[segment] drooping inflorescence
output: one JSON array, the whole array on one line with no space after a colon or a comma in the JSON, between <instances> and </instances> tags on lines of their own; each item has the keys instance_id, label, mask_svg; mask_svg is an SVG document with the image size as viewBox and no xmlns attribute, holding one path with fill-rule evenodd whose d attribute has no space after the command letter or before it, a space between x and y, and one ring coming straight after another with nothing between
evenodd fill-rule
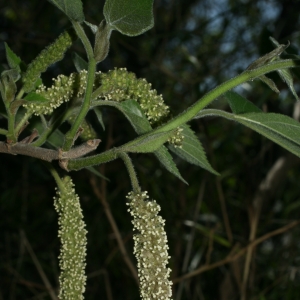
<instances>
[{"instance_id":1,"label":"drooping inflorescence","mask_svg":"<svg viewBox=\"0 0 300 300\"><path fill-rule=\"evenodd\" d=\"M101 81L101 93L100 97L106 100L121 101L132 99L137 101L150 122L153 123L168 115L169 111L169 107L165 105L163 100L162 95L158 95L156 90L151 88L151 84L144 79L137 79L135 74L127 71L126 68L121 68L112 70L107 73L103 73L100 77Z\"/></svg>"},{"instance_id":2,"label":"drooping inflorescence","mask_svg":"<svg viewBox=\"0 0 300 300\"><path fill-rule=\"evenodd\" d=\"M138 231L138 233L134 235L134 253L137 259L138 272L140 283L140 292L142 300L167 300L171 298L172 293L171 288L172 282L168 279L171 270L166 267L169 258L168 253L167 237L164 228L165 221L158 214L160 207L155 200L149 202L147 192L136 193L130 192L127 197L129 209L128 210L133 218L132 224L133 222L134 230Z\"/></svg>"},{"instance_id":3,"label":"drooping inflorescence","mask_svg":"<svg viewBox=\"0 0 300 300\"><path fill-rule=\"evenodd\" d=\"M59 215L59 235L61 242L61 251L59 257L61 272L59 279L60 287L59 300L80 300L84 299L83 294L85 290L86 278L85 271L86 243L87 245L86 231L78 195L75 193L74 186L70 177L67 176L63 179L64 189L57 192L57 197L54 198L54 206Z\"/></svg>"},{"instance_id":4,"label":"drooping inflorescence","mask_svg":"<svg viewBox=\"0 0 300 300\"><path fill-rule=\"evenodd\" d=\"M71 73L70 76L60 75L56 78L53 79L53 85L47 89L44 85L40 85L35 92L40 95L49 100L45 102L28 102L23 105L26 107L29 113L32 113L36 115L51 114L53 110L60 106L62 103L66 102L75 97L80 97L84 95L86 85L87 77L87 72L88 71L84 70L79 73Z\"/></svg>"}]
</instances>

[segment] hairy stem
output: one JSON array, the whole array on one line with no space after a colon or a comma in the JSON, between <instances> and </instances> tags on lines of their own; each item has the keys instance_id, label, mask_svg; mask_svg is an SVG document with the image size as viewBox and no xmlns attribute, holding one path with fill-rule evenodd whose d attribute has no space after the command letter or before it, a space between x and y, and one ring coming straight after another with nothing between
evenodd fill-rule
<instances>
[{"instance_id":1,"label":"hairy stem","mask_svg":"<svg viewBox=\"0 0 300 300\"><path fill-rule=\"evenodd\" d=\"M134 167L130 158L127 153L123 152L119 152L118 155L124 162L130 177L133 190L136 193L140 193L141 191L136 174Z\"/></svg>"},{"instance_id":2,"label":"hairy stem","mask_svg":"<svg viewBox=\"0 0 300 300\"><path fill-rule=\"evenodd\" d=\"M78 36L81 40L83 44L87 54L88 60L88 69L87 84L83 102L81 109L74 122L70 130L66 135L65 141L63 146L63 150L66 151L70 149L74 143L74 139L82 122L86 116L90 108L92 91L93 89L94 80L96 68L96 61L94 58L93 50L91 45L83 29L80 24L81 23L76 22L72 22L74 28Z\"/></svg>"}]
</instances>

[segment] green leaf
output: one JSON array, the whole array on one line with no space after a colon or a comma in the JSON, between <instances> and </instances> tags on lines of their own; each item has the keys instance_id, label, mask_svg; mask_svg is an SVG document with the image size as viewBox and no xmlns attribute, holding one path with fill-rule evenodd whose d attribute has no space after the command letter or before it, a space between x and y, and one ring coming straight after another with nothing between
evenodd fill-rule
<instances>
[{"instance_id":1,"label":"green leaf","mask_svg":"<svg viewBox=\"0 0 300 300\"><path fill-rule=\"evenodd\" d=\"M274 92L279 93L280 93L280 92L277 87L273 80L264 75L263 75L259 77L259 79L269 86Z\"/></svg>"},{"instance_id":2,"label":"green leaf","mask_svg":"<svg viewBox=\"0 0 300 300\"><path fill-rule=\"evenodd\" d=\"M153 27L154 24L152 8L153 4L153 0L106 0L103 12L108 25L112 28L120 32L125 35L131 36L135 36L141 34L146 31Z\"/></svg>"},{"instance_id":3,"label":"green leaf","mask_svg":"<svg viewBox=\"0 0 300 300\"><path fill-rule=\"evenodd\" d=\"M142 111L139 104L134 100L125 100L127 101L119 102L114 102L113 106L120 110L125 116L131 124L136 132L140 135L148 132L152 130L152 128L148 120Z\"/></svg>"},{"instance_id":4,"label":"green leaf","mask_svg":"<svg viewBox=\"0 0 300 300\"><path fill-rule=\"evenodd\" d=\"M131 124L136 132L140 135L151 131L152 128L148 120L142 111L139 104L134 100L127 100L123 102L111 102L110 105L116 108L121 111ZM182 178L172 157L165 146L163 146L153 152L154 154L164 167L170 172L181 180L186 183L186 181Z\"/></svg>"},{"instance_id":5,"label":"green leaf","mask_svg":"<svg viewBox=\"0 0 300 300\"><path fill-rule=\"evenodd\" d=\"M261 110L251 102L240 95L233 91L229 91L224 94L224 95L228 102L231 109L234 114L240 114L252 112L261 112Z\"/></svg>"},{"instance_id":6,"label":"green leaf","mask_svg":"<svg viewBox=\"0 0 300 300\"><path fill-rule=\"evenodd\" d=\"M154 152L154 154L164 167L171 173L177 177L182 181L187 184L188 184L183 178L180 173L173 159L173 158L166 147L164 145Z\"/></svg>"},{"instance_id":7,"label":"green leaf","mask_svg":"<svg viewBox=\"0 0 300 300\"><path fill-rule=\"evenodd\" d=\"M37 93L33 92L28 93L25 97L24 100L31 102L49 102L49 100L41 95Z\"/></svg>"},{"instance_id":8,"label":"green leaf","mask_svg":"<svg viewBox=\"0 0 300 300\"><path fill-rule=\"evenodd\" d=\"M95 106L94 111L99 122L102 127L102 128L105 132L105 125L103 121L102 110L101 112L100 108L96 107Z\"/></svg>"},{"instance_id":9,"label":"green leaf","mask_svg":"<svg viewBox=\"0 0 300 300\"><path fill-rule=\"evenodd\" d=\"M234 118L236 121L250 128L259 133L278 144L292 153L300 157L300 123L293 119L287 116L279 114L273 113L245 113L247 114L235 115Z\"/></svg>"},{"instance_id":10,"label":"green leaf","mask_svg":"<svg viewBox=\"0 0 300 300\"><path fill-rule=\"evenodd\" d=\"M84 16L82 4L81 0L47 0L53 4L66 14L71 20L79 22L83 22L84 20Z\"/></svg>"},{"instance_id":11,"label":"green leaf","mask_svg":"<svg viewBox=\"0 0 300 300\"><path fill-rule=\"evenodd\" d=\"M296 99L297 100L299 100L299 98L294 88L292 74L289 69L284 69L280 70L277 70L281 78L288 86L290 90Z\"/></svg>"},{"instance_id":12,"label":"green leaf","mask_svg":"<svg viewBox=\"0 0 300 300\"><path fill-rule=\"evenodd\" d=\"M169 145L170 150L172 151L180 157L190 163L194 164L203 168L207 170L216 175L220 174L214 170L208 161L202 145L195 134L189 127L189 126L185 124L181 126L180 127L184 130L181 132L184 136L184 140L183 141L182 148L176 147L172 146L174 145Z\"/></svg>"},{"instance_id":13,"label":"green leaf","mask_svg":"<svg viewBox=\"0 0 300 300\"><path fill-rule=\"evenodd\" d=\"M147 153L156 151L158 149L174 134L174 130L172 130L167 132L157 133L151 135L141 136L130 142L120 147L118 151L123 152L124 152Z\"/></svg>"},{"instance_id":14,"label":"green leaf","mask_svg":"<svg viewBox=\"0 0 300 300\"><path fill-rule=\"evenodd\" d=\"M72 55L72 59L75 67L78 73L83 70L88 70L88 63L80 56L75 52L73 52Z\"/></svg>"},{"instance_id":15,"label":"green leaf","mask_svg":"<svg viewBox=\"0 0 300 300\"><path fill-rule=\"evenodd\" d=\"M287 83L288 86L292 93L296 99L297 100L299 100L299 98L294 88L293 84L293 80L291 72L287 69L283 69L281 70L277 70L282 80ZM269 38L273 44L277 47L277 49L284 45L280 45L273 37L269 37ZM285 49L290 45L288 44Z\"/></svg>"},{"instance_id":16,"label":"green leaf","mask_svg":"<svg viewBox=\"0 0 300 300\"><path fill-rule=\"evenodd\" d=\"M21 61L20 57L17 56L10 48L6 42L5 45L6 55L7 61L11 69L16 69L20 74L21 70L20 67Z\"/></svg>"}]
</instances>

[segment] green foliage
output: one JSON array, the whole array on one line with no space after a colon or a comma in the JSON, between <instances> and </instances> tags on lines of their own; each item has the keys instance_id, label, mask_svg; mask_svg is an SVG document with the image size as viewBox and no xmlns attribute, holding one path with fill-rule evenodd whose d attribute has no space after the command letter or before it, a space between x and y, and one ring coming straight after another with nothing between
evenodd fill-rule
<instances>
[{"instance_id":1,"label":"green foliage","mask_svg":"<svg viewBox=\"0 0 300 300\"><path fill-rule=\"evenodd\" d=\"M261 112L261 110L251 102L246 99L240 95L232 91L229 91L224 94L224 95L226 98L231 109L234 114L240 114L254 112Z\"/></svg>"},{"instance_id":2,"label":"green foliage","mask_svg":"<svg viewBox=\"0 0 300 300\"><path fill-rule=\"evenodd\" d=\"M81 0L47 0L50 2L66 14L71 20L79 22L83 22L84 20L84 15L83 11L82 4Z\"/></svg>"},{"instance_id":3,"label":"green foliage","mask_svg":"<svg viewBox=\"0 0 300 300\"><path fill-rule=\"evenodd\" d=\"M8 63L11 69L17 69L17 70L20 74L21 68L20 69L21 59L11 50L7 44L8 43L5 43L6 57Z\"/></svg>"},{"instance_id":4,"label":"green foliage","mask_svg":"<svg viewBox=\"0 0 300 300\"><path fill-rule=\"evenodd\" d=\"M180 157L190 163L194 164L203 168L211 172L216 175L220 174L214 170L211 166L206 157L206 155L202 146L200 142L192 130L186 125L185 125L181 127L183 129L182 133L184 137L183 141L182 146L181 148L172 146L171 144L170 149Z\"/></svg>"},{"instance_id":5,"label":"green foliage","mask_svg":"<svg viewBox=\"0 0 300 300\"><path fill-rule=\"evenodd\" d=\"M105 3L103 12L107 23L111 28L117 30L123 34L130 36L134 36L139 35L152 28L154 24L152 8L153 4L153 0L107 0Z\"/></svg>"},{"instance_id":6,"label":"green foliage","mask_svg":"<svg viewBox=\"0 0 300 300\"><path fill-rule=\"evenodd\" d=\"M245 114L237 115L233 118L240 123L256 131L271 140L275 142L292 153L300 157L300 124L296 121L290 117L278 114L270 113L247 113Z\"/></svg>"},{"instance_id":7,"label":"green foliage","mask_svg":"<svg viewBox=\"0 0 300 300\"><path fill-rule=\"evenodd\" d=\"M246 254L250 261L256 235L264 234L257 227L261 210L257 208L256 198L267 192L260 190L270 178L270 173L261 185L258 181L259 175L267 173L266 169L261 168L252 173L252 182L247 176L264 155L269 159L269 169L279 151L269 152L270 144L237 126L213 119L195 120L205 117L221 117L242 124L300 157L300 123L278 111L292 105L288 97L282 101L273 100L273 90L277 93L284 88L265 74L276 71L297 100L291 68L300 68L298 56L285 59L280 58L289 47L270 38L277 48L260 57L235 77L214 70L214 89L209 89L202 77L208 78L211 65L219 66L212 61L225 53L213 54L217 34L203 39L201 64L192 52L194 42L187 42L176 33L169 45L180 44L180 51L163 60L159 58L163 35L145 42L143 50L137 50L130 69L137 70L138 76L124 68L117 68L104 72L107 66L122 65L122 58L115 49L109 60L98 66L103 72L96 72L96 65L107 57L110 48L119 44L110 42L112 29L129 36L139 35L153 26L152 0L135 1L119 0L106 0L104 7L104 19L99 26L85 22L92 30L92 39L86 33L81 24L85 19L81 1L49 0L68 16L86 52L87 62L81 57L79 47L73 55L73 64L78 72L52 76L50 66L61 60L75 39L74 31L66 31L52 44L45 49L26 67L19 56L5 43L6 65L10 68L1 73L0 89L3 102L0 108L1 122L0 134L7 139L0 142L0 152L27 156L44 161L60 189L54 203L59 216L59 236L62 244L59 264L61 268L59 298L64 299L83 299L85 280L86 230L80 205L96 213L98 209L93 207L90 182L94 192L102 203L125 262L132 275L123 282L137 279L130 255L126 253L123 234L130 231L128 220L124 217L125 203L119 200L121 192L127 184L123 170L118 164L119 157L125 165L133 190L128 196L129 211L133 218L134 228L137 232L134 238L134 251L137 261L141 298L146 299L168 299L172 296L169 277L170 271L166 266L169 257L166 232L170 232L172 249L177 249L178 255L172 262L175 271L174 282L179 285L177 299L184 290L184 279L233 261ZM119 264L112 266L115 254L113 240L101 245L101 252L107 251L108 259L99 265L102 273L111 268L117 273L127 274ZM176 32L189 14L181 5L176 15L165 14L163 22ZM76 186L83 196L81 205L70 176L61 180L55 168L61 167L60 172L88 169L78 174ZM284 213L290 217L299 206L299 201L292 202L284 198L293 194L288 189L277 196L280 203L287 203ZM157 214L161 207L154 201L150 201L144 191L144 185L156 195L171 223L164 230L164 220ZM245 83L261 88L266 98L256 96L256 91L236 93L232 89ZM102 220L102 215L98 215L91 227L102 226L98 237L110 232ZM204 181L198 191L199 178L210 178L205 171L219 175L215 168L222 173L217 179L207 180L207 191ZM170 174L162 173L157 162L149 163L146 153L153 153L158 161ZM177 77L176 68L183 63L179 58L183 52L187 66ZM113 176L109 185L104 181L109 179L103 173L107 162ZM50 87L40 75L47 70L54 83ZM228 101L213 103L220 109L203 109L222 96ZM264 87L251 83L254 79L261 79L272 91L266 92ZM248 224L244 220L245 211L249 211L251 237L248 241ZM190 129L188 122L197 122L201 136ZM212 274L214 285L205 287L215 297L215 273ZM137 288L128 290L129 299L135 299ZM240 293L246 292L248 279L244 277ZM274 213L271 208L264 218L266 225ZM212 251L219 259L219 263L210 263ZM93 173L101 178L101 190L94 180ZM118 213L118 221L114 221L110 206ZM153 64L144 72L146 57ZM185 258L181 252L182 243L187 243ZM186 299L197 298L201 291L188 295ZM201 268L196 266L204 255L206 260ZM234 225L231 219L239 219L243 226ZM183 224L193 227L191 232L181 228ZM230 226L237 230L242 237L232 234ZM289 174L290 178L297 184L297 174ZM156 78L157 69L164 73L164 77ZM247 207L251 192L255 201ZM230 250L226 257L218 247ZM202 204L204 194L209 196L209 201ZM265 299L259 288L254 293ZM199 172L187 163L202 168ZM64 72L60 69L54 66L56 74ZM122 116L121 120L114 112L115 108ZM159 52L154 60L149 54ZM193 237L200 232L202 236L198 240ZM121 62L115 63L114 56L118 56ZM157 90L166 96L166 103ZM225 200L231 208L227 213ZM252 159L251 155L258 152L257 158ZM108 205L106 194L112 197ZM188 193L192 201L184 200ZM116 227L120 221L122 233ZM257 193L253 192L255 185L259 187ZM205 148L198 139L205 140ZM174 78L181 79L175 85ZM176 165L181 161L180 171ZM96 252L94 244L90 251ZM142 178L140 185L137 174ZM24 194L29 193L26 185ZM93 47L90 40L96 40ZM127 44L122 39L120 45ZM268 104L272 109L266 110ZM221 209L217 209L219 201Z\"/></svg>"}]
</instances>

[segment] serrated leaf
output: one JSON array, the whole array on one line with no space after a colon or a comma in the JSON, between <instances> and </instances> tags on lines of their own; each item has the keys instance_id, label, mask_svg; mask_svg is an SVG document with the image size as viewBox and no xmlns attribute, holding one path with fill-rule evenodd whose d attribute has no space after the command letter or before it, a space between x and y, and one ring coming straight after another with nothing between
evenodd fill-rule
<instances>
[{"instance_id":1,"label":"serrated leaf","mask_svg":"<svg viewBox=\"0 0 300 300\"><path fill-rule=\"evenodd\" d=\"M245 113L247 114L235 115L234 118L235 120L244 125L254 130L259 133L278 144L292 153L300 157L300 123L293 119L287 116L279 114L273 113Z\"/></svg>"},{"instance_id":2,"label":"serrated leaf","mask_svg":"<svg viewBox=\"0 0 300 300\"><path fill-rule=\"evenodd\" d=\"M120 110L128 120L131 124L136 132L140 135L148 132L152 130L152 128L148 120L142 111L138 103L134 100L128 100L119 103L117 102L113 102L113 106ZM170 172L186 183L186 181L182 178L172 157L165 146L162 146L154 152L154 154L164 167Z\"/></svg>"},{"instance_id":3,"label":"serrated leaf","mask_svg":"<svg viewBox=\"0 0 300 300\"><path fill-rule=\"evenodd\" d=\"M145 136L141 136L119 148L119 151L122 152L144 153L149 153L153 152L157 150L174 134L174 130L172 130L167 132L157 133L150 135Z\"/></svg>"},{"instance_id":4,"label":"serrated leaf","mask_svg":"<svg viewBox=\"0 0 300 300\"><path fill-rule=\"evenodd\" d=\"M251 102L246 99L240 95L233 91L229 91L224 94L224 95L228 102L231 109L234 114L240 114L252 112L261 112L261 110Z\"/></svg>"},{"instance_id":5,"label":"serrated leaf","mask_svg":"<svg viewBox=\"0 0 300 300\"><path fill-rule=\"evenodd\" d=\"M33 92L31 92L25 96L24 99L25 100L31 102L49 102L49 100L41 95L37 93Z\"/></svg>"},{"instance_id":6,"label":"serrated leaf","mask_svg":"<svg viewBox=\"0 0 300 300\"><path fill-rule=\"evenodd\" d=\"M182 181L187 184L188 184L183 178L180 173L173 159L173 158L166 147L164 145L154 152L154 154L164 167L171 173L177 177Z\"/></svg>"},{"instance_id":7,"label":"serrated leaf","mask_svg":"<svg viewBox=\"0 0 300 300\"><path fill-rule=\"evenodd\" d=\"M62 11L72 20L79 22L83 22L84 20L84 16L82 4L81 0L47 0L50 2L60 9Z\"/></svg>"},{"instance_id":8,"label":"serrated leaf","mask_svg":"<svg viewBox=\"0 0 300 300\"><path fill-rule=\"evenodd\" d=\"M6 57L8 63L11 69L16 69L20 74L21 70L20 67L21 61L20 57L17 56L10 48L7 43L5 43Z\"/></svg>"},{"instance_id":9,"label":"serrated leaf","mask_svg":"<svg viewBox=\"0 0 300 300\"><path fill-rule=\"evenodd\" d=\"M75 67L78 73L83 70L88 70L88 63L80 56L75 52L73 52L72 55L72 59Z\"/></svg>"},{"instance_id":10,"label":"serrated leaf","mask_svg":"<svg viewBox=\"0 0 300 300\"><path fill-rule=\"evenodd\" d=\"M153 4L153 0L106 0L103 13L108 24L111 28L116 30L120 32L125 35L131 36L135 36L141 34L146 31L153 27L154 24L152 8Z\"/></svg>"},{"instance_id":11,"label":"serrated leaf","mask_svg":"<svg viewBox=\"0 0 300 300\"><path fill-rule=\"evenodd\" d=\"M182 148L176 147L172 145L169 146L170 150L176 154L183 159L191 163L201 167L207 170L216 175L220 174L214 170L208 161L202 145L195 134L194 133L189 127L189 126L185 124L181 126L180 127L184 130L181 132L184 136L184 139L182 144Z\"/></svg>"},{"instance_id":12,"label":"serrated leaf","mask_svg":"<svg viewBox=\"0 0 300 300\"><path fill-rule=\"evenodd\" d=\"M103 121L102 110L101 112L100 108L96 107L95 109L94 107L94 111L98 120L104 131L105 131L105 125Z\"/></svg>"}]
</instances>

